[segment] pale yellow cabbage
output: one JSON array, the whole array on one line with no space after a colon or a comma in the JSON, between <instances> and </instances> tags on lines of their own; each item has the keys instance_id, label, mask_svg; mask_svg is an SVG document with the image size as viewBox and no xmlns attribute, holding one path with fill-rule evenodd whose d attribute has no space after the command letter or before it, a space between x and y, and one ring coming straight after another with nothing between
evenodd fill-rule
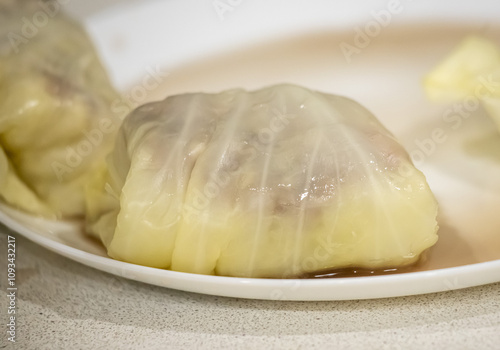
<instances>
[{"instance_id":1,"label":"pale yellow cabbage","mask_svg":"<svg viewBox=\"0 0 500 350\"><path fill-rule=\"evenodd\" d=\"M450 99L457 100L476 99L480 101L500 130L500 49L499 45L485 38L476 36L468 36L443 61L428 74L424 82L424 86L430 98L434 100L445 100Z\"/></svg>"},{"instance_id":2,"label":"pale yellow cabbage","mask_svg":"<svg viewBox=\"0 0 500 350\"><path fill-rule=\"evenodd\" d=\"M84 188L97 169L104 167L104 155L110 151L115 134L121 119L111 111L111 103L119 97L111 85L87 35L80 25L62 14L57 1L20 1L0 0L0 198L12 205L35 214L52 217L83 215L85 211Z\"/></svg>"},{"instance_id":3,"label":"pale yellow cabbage","mask_svg":"<svg viewBox=\"0 0 500 350\"><path fill-rule=\"evenodd\" d=\"M253 277L293 277L313 272L349 267L376 269L405 266L416 262L422 252L437 241L437 203L422 173L414 168L405 150L371 113L355 102L346 98L321 93L290 85L280 85L252 92L236 89L217 94L190 94L175 96L139 107L125 119L109 162L109 172L102 177L102 191L91 192L89 229L102 240L112 258L143 265L193 273Z\"/></svg>"}]
</instances>

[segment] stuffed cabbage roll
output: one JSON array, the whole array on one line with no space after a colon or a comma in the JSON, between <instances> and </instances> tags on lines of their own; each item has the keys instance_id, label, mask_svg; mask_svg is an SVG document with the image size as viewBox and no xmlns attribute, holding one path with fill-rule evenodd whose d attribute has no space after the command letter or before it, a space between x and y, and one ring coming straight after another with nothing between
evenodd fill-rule
<instances>
[{"instance_id":1,"label":"stuffed cabbage roll","mask_svg":"<svg viewBox=\"0 0 500 350\"><path fill-rule=\"evenodd\" d=\"M470 103L474 104L480 101L486 111L495 123L500 132L500 47L494 42L480 36L468 36L441 62L429 73L424 82L425 89L431 99L436 100L444 100L448 99L465 101L467 109Z\"/></svg>"},{"instance_id":2,"label":"stuffed cabbage roll","mask_svg":"<svg viewBox=\"0 0 500 350\"><path fill-rule=\"evenodd\" d=\"M83 215L85 210L84 189L91 175L104 166L104 157L111 149L120 120L119 116L111 111L112 101L119 97L112 87L87 35L80 25L61 13L58 1L20 1L0 0L0 198L18 208L37 214L54 217Z\"/></svg>"},{"instance_id":3,"label":"stuffed cabbage roll","mask_svg":"<svg viewBox=\"0 0 500 350\"><path fill-rule=\"evenodd\" d=\"M291 85L279 85L250 92L237 89L216 94L196 93L175 96L139 107L125 118L109 161L107 175L103 180L102 191L93 194L94 214L88 228L103 241L111 257L132 263L184 272L230 276L284 278L349 267L376 269L405 266L416 262L420 254L437 241L437 204L423 174L414 167L404 149L370 112L352 100Z\"/></svg>"}]
</instances>

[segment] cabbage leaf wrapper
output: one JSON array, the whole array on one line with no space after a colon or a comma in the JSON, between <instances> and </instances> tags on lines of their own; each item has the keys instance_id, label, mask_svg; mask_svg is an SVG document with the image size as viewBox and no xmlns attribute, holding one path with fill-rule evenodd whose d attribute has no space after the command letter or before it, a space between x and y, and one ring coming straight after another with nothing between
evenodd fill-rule
<instances>
[{"instance_id":1,"label":"cabbage leaf wrapper","mask_svg":"<svg viewBox=\"0 0 500 350\"><path fill-rule=\"evenodd\" d=\"M495 42L481 36L471 35L466 37L427 75L424 81L424 88L430 99L436 101L460 101L464 103L468 101L480 101L484 109L494 122L500 133L500 46Z\"/></svg>"},{"instance_id":2,"label":"cabbage leaf wrapper","mask_svg":"<svg viewBox=\"0 0 500 350\"><path fill-rule=\"evenodd\" d=\"M139 107L125 118L109 161L107 175L100 192L95 192L89 200L94 203L94 215L89 218L88 229L104 242L111 257L131 263L191 273L244 277L291 278L314 272L353 267L375 269L405 266L416 262L422 252L437 241L437 203L422 173L415 169L406 151L369 111L350 99L308 90L297 86L284 84L249 92L237 88L217 94L198 93L179 95Z\"/></svg>"},{"instance_id":3,"label":"cabbage leaf wrapper","mask_svg":"<svg viewBox=\"0 0 500 350\"><path fill-rule=\"evenodd\" d=\"M85 212L85 187L92 181L91 177L105 168L105 154L110 153L120 121L119 116L111 110L112 102L119 97L112 86L96 54L92 43L82 27L62 13L62 5L57 1L22 1L0 0L0 199L17 208L34 214L52 218L82 216Z\"/></svg>"}]
</instances>

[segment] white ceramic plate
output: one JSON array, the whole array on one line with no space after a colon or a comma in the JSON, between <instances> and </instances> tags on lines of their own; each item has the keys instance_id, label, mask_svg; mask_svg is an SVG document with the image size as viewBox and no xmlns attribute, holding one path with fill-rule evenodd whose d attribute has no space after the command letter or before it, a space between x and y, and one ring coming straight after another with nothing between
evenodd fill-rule
<instances>
[{"instance_id":1,"label":"white ceramic plate","mask_svg":"<svg viewBox=\"0 0 500 350\"><path fill-rule=\"evenodd\" d=\"M406 273L378 276L307 280L250 279L195 275L144 267L109 259L101 246L84 235L79 224L49 222L0 206L0 220L17 232L52 251L92 267L126 278L175 289L215 295L261 299L302 300L333 300L390 297L444 291L500 281L500 140L492 123L479 108L473 108L457 128L442 118L455 103L435 105L426 99L421 86L422 77L466 35L472 33L485 35L500 43L500 30L495 24L499 6L497 1L454 2L450 1L368 1L354 4L320 1L208 1L126 1L83 18L115 82L132 102L141 103L177 93L201 91L217 91L234 87L256 88L280 82L289 82L353 98L367 107L401 140L427 178L440 203L440 240L431 251L427 260ZM154 74L159 86L141 95L143 77ZM81 1L68 4L67 10L77 15L91 12ZM436 129L441 129L440 142L430 141Z\"/></svg>"}]
</instances>

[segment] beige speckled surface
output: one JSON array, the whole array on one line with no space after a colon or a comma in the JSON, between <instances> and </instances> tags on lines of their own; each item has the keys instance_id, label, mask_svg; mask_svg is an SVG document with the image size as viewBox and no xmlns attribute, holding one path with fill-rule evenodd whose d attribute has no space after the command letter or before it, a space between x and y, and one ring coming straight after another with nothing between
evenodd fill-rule
<instances>
[{"instance_id":1,"label":"beige speckled surface","mask_svg":"<svg viewBox=\"0 0 500 350\"><path fill-rule=\"evenodd\" d=\"M6 331L7 316L7 234L14 234L0 225L0 321L3 326L0 336L0 349L199 349L466 349L500 349L500 283L443 293L387 299L328 302L293 302L246 300L201 295L162 288L131 281L98 271L67 259L38 246L19 235L15 235L17 249L16 258L18 295L17 304L17 344L8 343ZM137 2L141 0L67 0L69 12L82 18L98 13L106 5ZM250 9L244 4L226 21L220 22L209 1L202 7L222 30L217 32L229 32L231 23L238 23L240 16ZM284 17L282 12L273 15L267 8L257 13L263 18L278 21ZM183 87L173 73L167 82L178 90ZM476 2L457 2L457 7L469 7L472 12L477 6ZM390 2L379 1L373 8L379 11ZM363 20L369 17L372 6L363 10ZM377 45L375 40L366 53L376 52ZM193 83L200 84L197 75L192 73ZM347 33L350 40L354 34L350 28ZM454 249L454 255L461 255L462 251ZM218 84L225 85L225 80L219 80Z\"/></svg>"},{"instance_id":2,"label":"beige speckled surface","mask_svg":"<svg viewBox=\"0 0 500 350\"><path fill-rule=\"evenodd\" d=\"M0 347L23 349L282 349L364 348L369 349L500 349L500 283L444 293L388 299L332 302L289 302L244 300L202 295L160 288L119 278L84 266L50 252L16 234L18 299L17 344L8 344L4 330ZM7 324L6 273L7 229L0 227L1 275L1 323Z\"/></svg>"}]
</instances>

